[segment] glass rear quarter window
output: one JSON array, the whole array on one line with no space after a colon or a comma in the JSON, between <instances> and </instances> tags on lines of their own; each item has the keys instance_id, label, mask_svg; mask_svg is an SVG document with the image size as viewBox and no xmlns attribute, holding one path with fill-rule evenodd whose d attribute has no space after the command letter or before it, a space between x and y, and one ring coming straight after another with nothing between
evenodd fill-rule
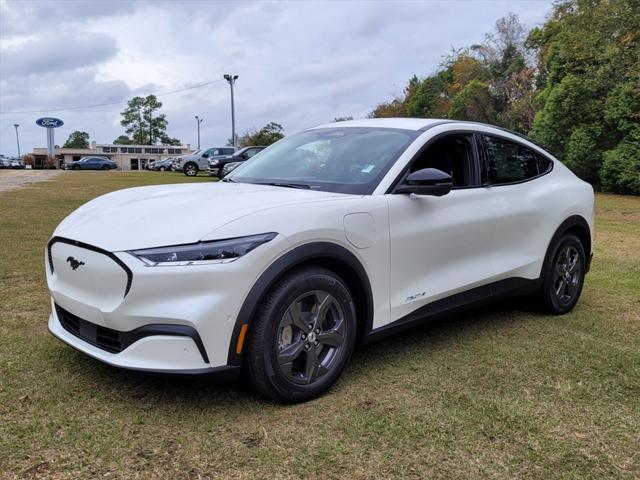
<instances>
[{"instance_id":1,"label":"glass rear quarter window","mask_svg":"<svg viewBox=\"0 0 640 480\"><path fill-rule=\"evenodd\" d=\"M504 139L486 135L483 136L487 155L487 172L486 176L489 182L496 184L502 184L522 181L539 175L539 159L540 155L527 148Z\"/></svg>"}]
</instances>

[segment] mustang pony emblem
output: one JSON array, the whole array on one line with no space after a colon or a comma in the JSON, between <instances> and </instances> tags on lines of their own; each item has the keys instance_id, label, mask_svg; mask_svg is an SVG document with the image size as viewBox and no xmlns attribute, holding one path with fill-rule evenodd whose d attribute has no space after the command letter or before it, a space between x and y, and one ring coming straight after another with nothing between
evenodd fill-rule
<instances>
[{"instance_id":1,"label":"mustang pony emblem","mask_svg":"<svg viewBox=\"0 0 640 480\"><path fill-rule=\"evenodd\" d=\"M81 266L86 264L82 261L80 261L71 256L69 256L66 261L67 262L69 263L71 267L74 271Z\"/></svg>"}]
</instances>

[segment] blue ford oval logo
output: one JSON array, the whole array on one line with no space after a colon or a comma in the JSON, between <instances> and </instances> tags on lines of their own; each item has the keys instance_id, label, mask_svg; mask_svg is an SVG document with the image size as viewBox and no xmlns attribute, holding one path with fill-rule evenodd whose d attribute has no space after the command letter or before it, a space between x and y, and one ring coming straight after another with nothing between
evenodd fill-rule
<instances>
[{"instance_id":1,"label":"blue ford oval logo","mask_svg":"<svg viewBox=\"0 0 640 480\"><path fill-rule=\"evenodd\" d=\"M36 124L42 127L49 128L55 128L60 127L65 123L60 119L48 117L44 117L36 120Z\"/></svg>"}]
</instances>

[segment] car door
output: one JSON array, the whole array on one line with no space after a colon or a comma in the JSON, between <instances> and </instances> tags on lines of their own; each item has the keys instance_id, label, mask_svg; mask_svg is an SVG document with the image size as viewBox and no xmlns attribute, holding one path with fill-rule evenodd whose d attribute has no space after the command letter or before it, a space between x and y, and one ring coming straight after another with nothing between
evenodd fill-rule
<instances>
[{"instance_id":1,"label":"car door","mask_svg":"<svg viewBox=\"0 0 640 480\"><path fill-rule=\"evenodd\" d=\"M493 208L487 204L484 190L480 184L478 139L471 133L447 133L430 140L409 164L403 175L424 168L437 168L453 176L454 186L449 193L441 197L406 194L388 193L390 240L390 301L391 321L399 320L432 302L489 283L493 275L491 252L496 229L496 218Z\"/></svg>"},{"instance_id":2,"label":"car door","mask_svg":"<svg viewBox=\"0 0 640 480\"><path fill-rule=\"evenodd\" d=\"M482 143L482 160L483 174L487 197L495 210L497 219L496 234L492 256L496 279L519 278L533 279L538 278L549 241L556 227L561 221L562 210L557 208L557 189L540 178L552 168L553 162L545 156L513 139L494 134L485 133L480 136Z\"/></svg>"},{"instance_id":3,"label":"car door","mask_svg":"<svg viewBox=\"0 0 640 480\"><path fill-rule=\"evenodd\" d=\"M83 168L93 170L98 169L98 164L97 159L93 158L87 158L85 164Z\"/></svg>"}]
</instances>

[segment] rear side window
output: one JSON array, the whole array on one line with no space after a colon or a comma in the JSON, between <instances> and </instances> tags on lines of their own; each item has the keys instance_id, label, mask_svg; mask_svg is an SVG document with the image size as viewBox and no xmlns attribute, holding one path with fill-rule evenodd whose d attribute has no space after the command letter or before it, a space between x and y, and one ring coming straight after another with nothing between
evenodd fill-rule
<instances>
[{"instance_id":1,"label":"rear side window","mask_svg":"<svg viewBox=\"0 0 640 480\"><path fill-rule=\"evenodd\" d=\"M504 139L487 135L483 135L486 152L486 164L483 173L483 181L488 181L494 184L505 184L523 181L545 173L552 169L552 161L544 156L528 148Z\"/></svg>"}]
</instances>

